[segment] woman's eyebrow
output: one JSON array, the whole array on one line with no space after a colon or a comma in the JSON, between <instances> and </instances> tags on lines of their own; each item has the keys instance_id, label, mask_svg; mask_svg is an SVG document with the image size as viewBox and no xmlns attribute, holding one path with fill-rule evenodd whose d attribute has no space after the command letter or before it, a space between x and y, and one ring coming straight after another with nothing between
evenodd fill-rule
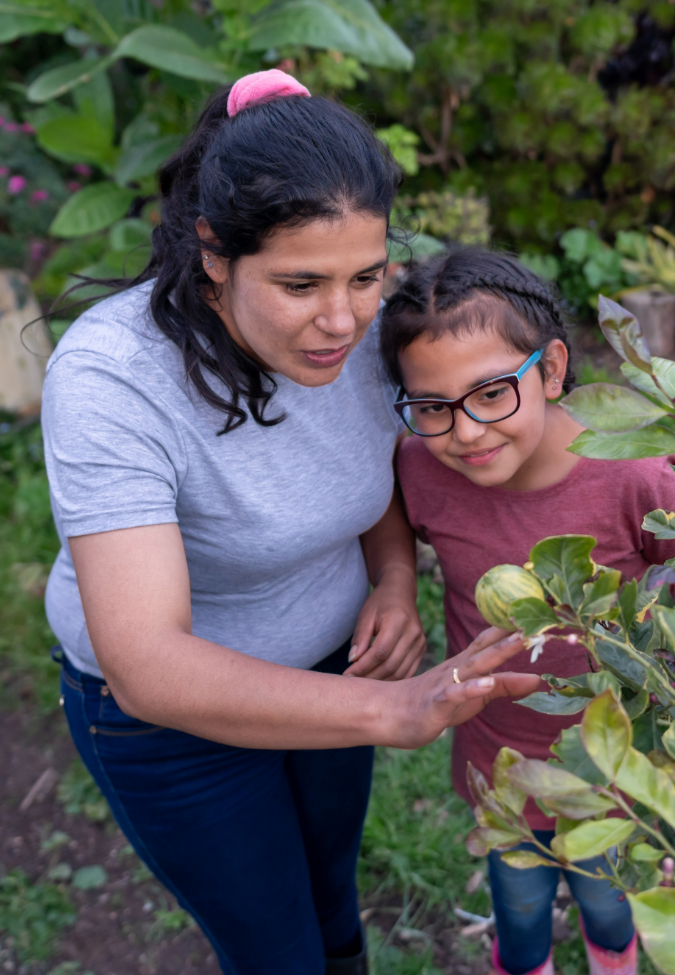
<instances>
[{"instance_id":1,"label":"woman's eyebrow","mask_svg":"<svg viewBox=\"0 0 675 975\"><path fill-rule=\"evenodd\" d=\"M301 269L289 272L274 271L270 272L271 276L276 278L314 280L329 279L331 275L322 274L315 271ZM355 273L354 277L359 276L379 270L386 266L389 261L385 258L366 268Z\"/></svg>"}]
</instances>

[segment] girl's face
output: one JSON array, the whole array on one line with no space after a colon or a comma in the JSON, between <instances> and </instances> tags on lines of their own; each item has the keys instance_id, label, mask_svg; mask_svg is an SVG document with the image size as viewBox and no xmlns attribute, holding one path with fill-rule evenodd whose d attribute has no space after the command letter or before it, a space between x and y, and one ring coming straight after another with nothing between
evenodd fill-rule
<instances>
[{"instance_id":1,"label":"girl's face","mask_svg":"<svg viewBox=\"0 0 675 975\"><path fill-rule=\"evenodd\" d=\"M524 467L535 465L542 448L542 439L550 410L554 409L547 400L559 397L567 363L567 349L559 339L548 344L543 361L547 376L545 381L537 365L530 367L519 382L520 408L512 416L494 423L479 423L460 410L455 411L455 424L447 434L424 438L425 447L441 462L481 486L517 486L517 475ZM446 333L436 339L424 334L399 354L399 359L408 398L438 397L444 399L456 399L478 385L494 378L516 372L527 361L528 355L514 350L496 330L490 328L456 334Z\"/></svg>"},{"instance_id":2,"label":"girl's face","mask_svg":"<svg viewBox=\"0 0 675 975\"><path fill-rule=\"evenodd\" d=\"M282 374L300 385L314 387L331 383L338 377L348 356L362 338L379 310L384 270L387 262L385 219L367 213L348 213L334 220L316 220L295 229L281 229L270 237L259 253L241 258L231 274L227 261L211 255L204 264L206 272L222 290L220 300L212 303L234 340L269 371ZM204 220L196 225L208 254L209 227Z\"/></svg>"}]
</instances>

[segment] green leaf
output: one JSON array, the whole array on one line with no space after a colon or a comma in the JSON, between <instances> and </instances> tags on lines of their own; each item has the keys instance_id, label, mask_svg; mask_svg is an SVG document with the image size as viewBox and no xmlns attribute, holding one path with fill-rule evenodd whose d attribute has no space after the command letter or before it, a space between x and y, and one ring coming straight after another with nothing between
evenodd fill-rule
<instances>
[{"instance_id":1,"label":"green leaf","mask_svg":"<svg viewBox=\"0 0 675 975\"><path fill-rule=\"evenodd\" d=\"M135 196L134 191L121 188L110 182L100 182L86 187L71 196L58 213L50 228L50 232L56 236L66 238L84 236L106 228L124 216Z\"/></svg>"},{"instance_id":2,"label":"green leaf","mask_svg":"<svg viewBox=\"0 0 675 975\"><path fill-rule=\"evenodd\" d=\"M518 627L523 630L525 636L533 636L544 632L553 626L560 626L560 623L552 607L542 600L535 597L527 597L512 601L510 608L511 615Z\"/></svg>"},{"instance_id":3,"label":"green leaf","mask_svg":"<svg viewBox=\"0 0 675 975\"><path fill-rule=\"evenodd\" d=\"M631 747L627 753L616 777L616 784L620 790L641 803L675 828L675 787L667 773L653 765L643 753Z\"/></svg>"},{"instance_id":4,"label":"green leaf","mask_svg":"<svg viewBox=\"0 0 675 975\"><path fill-rule=\"evenodd\" d=\"M627 632L634 623L637 610L638 588L637 581L634 579L625 585L620 593L618 601L621 623Z\"/></svg>"},{"instance_id":5,"label":"green leaf","mask_svg":"<svg viewBox=\"0 0 675 975\"><path fill-rule=\"evenodd\" d=\"M633 916L643 947L651 960L665 975L675 975L675 938L673 938L673 930L675 926L675 888L661 886L636 894L627 893Z\"/></svg>"},{"instance_id":6,"label":"green leaf","mask_svg":"<svg viewBox=\"0 0 675 975\"><path fill-rule=\"evenodd\" d=\"M612 460L639 459L647 457L665 456L675 453L675 434L665 427L656 425L622 433L609 434L586 430L577 437L567 449L573 453L590 458Z\"/></svg>"},{"instance_id":7,"label":"green leaf","mask_svg":"<svg viewBox=\"0 0 675 975\"><path fill-rule=\"evenodd\" d=\"M621 571L610 569L600 571L596 580L591 583L585 583L583 587L584 597L578 611L580 618L589 619L594 617L605 618L615 601L617 592L621 582Z\"/></svg>"},{"instance_id":8,"label":"green leaf","mask_svg":"<svg viewBox=\"0 0 675 975\"><path fill-rule=\"evenodd\" d=\"M649 374L652 373L651 359L636 318L620 305L600 294L598 302L600 328L607 339L617 353L624 359L631 362L635 367Z\"/></svg>"},{"instance_id":9,"label":"green leaf","mask_svg":"<svg viewBox=\"0 0 675 975\"><path fill-rule=\"evenodd\" d=\"M70 116L59 119L55 119L41 126L37 134L38 142L49 153L59 159L68 162L89 162L107 169L114 161L116 151L110 144L110 133L96 118L79 116Z\"/></svg>"},{"instance_id":10,"label":"green leaf","mask_svg":"<svg viewBox=\"0 0 675 975\"><path fill-rule=\"evenodd\" d=\"M382 20L371 3L366 0L274 0L255 17L248 43L250 51L261 51L286 45L299 45L351 54L365 64L397 70L411 70L415 57L393 30Z\"/></svg>"},{"instance_id":11,"label":"green leaf","mask_svg":"<svg viewBox=\"0 0 675 975\"><path fill-rule=\"evenodd\" d=\"M623 362L620 367L622 374L627 378L629 382L643 393L654 398L662 404L667 410L671 411L673 407L672 402L656 384L652 377L629 362ZM654 365L657 359L652 359Z\"/></svg>"},{"instance_id":12,"label":"green leaf","mask_svg":"<svg viewBox=\"0 0 675 975\"><path fill-rule=\"evenodd\" d=\"M596 642L596 650L603 664L607 667L629 687L637 693L642 689L646 676L645 668L620 648L599 639Z\"/></svg>"},{"instance_id":13,"label":"green leaf","mask_svg":"<svg viewBox=\"0 0 675 975\"><path fill-rule=\"evenodd\" d=\"M642 530L650 532L654 534L657 540L670 540L675 539L675 512L668 511L664 509L657 509L650 512L645 515L641 526Z\"/></svg>"},{"instance_id":14,"label":"green leaf","mask_svg":"<svg viewBox=\"0 0 675 975\"><path fill-rule=\"evenodd\" d=\"M0 4L0 43L8 43L19 37L41 33L60 34L69 26L68 21L62 20L47 10L25 8L25 12L20 8L26 6L17 4ZM5 12L8 7L11 12Z\"/></svg>"},{"instance_id":15,"label":"green leaf","mask_svg":"<svg viewBox=\"0 0 675 975\"><path fill-rule=\"evenodd\" d=\"M594 764L585 749L581 740L581 725L575 725L562 731L560 740L552 745L550 750L554 754L561 764L563 769L594 785L607 785L607 779Z\"/></svg>"},{"instance_id":16,"label":"green leaf","mask_svg":"<svg viewBox=\"0 0 675 975\"><path fill-rule=\"evenodd\" d=\"M444 243L429 235L420 233L410 237L407 242L391 239L387 240L387 248L388 258L391 263L409 264L411 260L418 260L444 252L446 249Z\"/></svg>"},{"instance_id":17,"label":"green leaf","mask_svg":"<svg viewBox=\"0 0 675 975\"><path fill-rule=\"evenodd\" d=\"M534 572L543 582L548 583L557 575L564 583L564 593L562 601L576 609L582 602L584 597L583 586L596 571L596 567L589 556L596 544L596 539L586 535L560 535L546 538L537 543L531 550L529 558L534 565Z\"/></svg>"},{"instance_id":18,"label":"green leaf","mask_svg":"<svg viewBox=\"0 0 675 975\"><path fill-rule=\"evenodd\" d=\"M593 858L625 841L630 836L634 829L634 823L630 820L615 818L611 818L600 821L585 822L568 832L555 836L551 842L551 848L555 854L565 861L571 862Z\"/></svg>"},{"instance_id":19,"label":"green leaf","mask_svg":"<svg viewBox=\"0 0 675 975\"><path fill-rule=\"evenodd\" d=\"M588 819L617 808L616 803L605 797L593 792L580 796L570 796L554 798L546 798L539 800L545 809L572 821Z\"/></svg>"},{"instance_id":20,"label":"green leaf","mask_svg":"<svg viewBox=\"0 0 675 975\"><path fill-rule=\"evenodd\" d=\"M519 844L523 839L523 834L514 830L477 827L470 832L466 840L466 847L472 855L481 857L486 855L491 849L505 850Z\"/></svg>"},{"instance_id":21,"label":"green leaf","mask_svg":"<svg viewBox=\"0 0 675 975\"><path fill-rule=\"evenodd\" d=\"M632 728L631 723L625 711L611 689L607 689L593 700L585 710L581 726L581 739L586 751L596 766L610 781L614 780L632 742Z\"/></svg>"},{"instance_id":22,"label":"green leaf","mask_svg":"<svg viewBox=\"0 0 675 975\"><path fill-rule=\"evenodd\" d=\"M532 851L522 850L502 853L501 859L511 867L517 869L529 869L539 866L547 866L559 869L559 863L554 860L545 858L539 854Z\"/></svg>"},{"instance_id":23,"label":"green leaf","mask_svg":"<svg viewBox=\"0 0 675 975\"><path fill-rule=\"evenodd\" d=\"M154 173L168 157L178 149L183 140L181 136L170 134L131 147L122 153L118 160L115 172L115 178L120 185L124 185L132 181Z\"/></svg>"},{"instance_id":24,"label":"green leaf","mask_svg":"<svg viewBox=\"0 0 675 975\"><path fill-rule=\"evenodd\" d=\"M639 842L632 846L630 850L630 858L635 861L652 863L660 861L664 855L664 850L656 848L644 842Z\"/></svg>"},{"instance_id":25,"label":"green leaf","mask_svg":"<svg viewBox=\"0 0 675 975\"><path fill-rule=\"evenodd\" d=\"M604 246L598 235L592 231L581 228L574 228L564 233L560 239L560 244L569 260L578 264L582 264L590 257L601 252Z\"/></svg>"},{"instance_id":26,"label":"green leaf","mask_svg":"<svg viewBox=\"0 0 675 975\"><path fill-rule=\"evenodd\" d=\"M109 235L110 248L115 251L126 251L141 246L150 246L152 229L146 221L136 218L122 220L111 228Z\"/></svg>"},{"instance_id":27,"label":"green leaf","mask_svg":"<svg viewBox=\"0 0 675 975\"><path fill-rule=\"evenodd\" d=\"M652 357L652 361L653 373L658 381L663 393L672 400L675 400L675 363L673 360L660 357Z\"/></svg>"},{"instance_id":28,"label":"green leaf","mask_svg":"<svg viewBox=\"0 0 675 975\"><path fill-rule=\"evenodd\" d=\"M198 46L187 34L168 26L157 24L150 24L139 27L125 36L119 44L114 53L115 57L131 57L145 64L182 77L221 84L226 84L234 79L226 70L224 65L217 63L212 59L211 52Z\"/></svg>"},{"instance_id":29,"label":"green leaf","mask_svg":"<svg viewBox=\"0 0 675 975\"><path fill-rule=\"evenodd\" d=\"M664 748L672 760L675 760L675 723L671 723L662 736L662 743Z\"/></svg>"},{"instance_id":30,"label":"green leaf","mask_svg":"<svg viewBox=\"0 0 675 975\"><path fill-rule=\"evenodd\" d=\"M115 105L112 87L107 72L103 71L97 73L90 81L77 87L73 91L73 98L79 115L96 119L105 129L108 134L108 141L112 143L115 131Z\"/></svg>"},{"instance_id":31,"label":"green leaf","mask_svg":"<svg viewBox=\"0 0 675 975\"><path fill-rule=\"evenodd\" d=\"M83 59L51 69L38 76L27 89L27 97L31 102L42 103L61 96L80 85L88 83L97 73L103 71L115 61L114 57L109 56L95 59Z\"/></svg>"},{"instance_id":32,"label":"green leaf","mask_svg":"<svg viewBox=\"0 0 675 975\"><path fill-rule=\"evenodd\" d=\"M575 388L559 404L572 418L585 427L594 431L610 433L624 432L642 428L667 415L669 411L653 403L643 395L628 388L604 383L592 383Z\"/></svg>"},{"instance_id":33,"label":"green leaf","mask_svg":"<svg viewBox=\"0 0 675 975\"><path fill-rule=\"evenodd\" d=\"M510 767L506 773L509 779L515 786L528 794L537 798L551 798L586 795L592 792L592 786L577 776L555 765L535 759L523 759Z\"/></svg>"},{"instance_id":34,"label":"green leaf","mask_svg":"<svg viewBox=\"0 0 675 975\"><path fill-rule=\"evenodd\" d=\"M603 670L596 673L587 673L587 685L593 696L597 696L605 692L608 688L612 690L618 701L620 698L622 685L615 675L607 670Z\"/></svg>"},{"instance_id":35,"label":"green leaf","mask_svg":"<svg viewBox=\"0 0 675 975\"><path fill-rule=\"evenodd\" d=\"M643 688L629 701L624 700L623 704L627 714L631 722L644 713L650 702L650 697L647 689Z\"/></svg>"},{"instance_id":36,"label":"green leaf","mask_svg":"<svg viewBox=\"0 0 675 975\"><path fill-rule=\"evenodd\" d=\"M507 774L512 765L523 759L523 755L517 751L503 746L498 753L493 765L492 772L493 785L498 799L517 815L522 814L528 795L513 784Z\"/></svg>"},{"instance_id":37,"label":"green leaf","mask_svg":"<svg viewBox=\"0 0 675 975\"><path fill-rule=\"evenodd\" d=\"M564 696L555 692L550 693L542 692L535 692L515 702L516 704L524 706L541 713L555 715L569 715L577 713L585 708L590 699L586 697L572 697Z\"/></svg>"},{"instance_id":38,"label":"green leaf","mask_svg":"<svg viewBox=\"0 0 675 975\"><path fill-rule=\"evenodd\" d=\"M657 604L652 607L652 616L661 633L665 639L670 649L675 649L675 609L665 607Z\"/></svg>"},{"instance_id":39,"label":"green leaf","mask_svg":"<svg viewBox=\"0 0 675 975\"><path fill-rule=\"evenodd\" d=\"M73 875L72 884L73 886L84 890L97 888L105 885L108 878L107 873L103 867L99 865L93 865L78 869Z\"/></svg>"}]
</instances>

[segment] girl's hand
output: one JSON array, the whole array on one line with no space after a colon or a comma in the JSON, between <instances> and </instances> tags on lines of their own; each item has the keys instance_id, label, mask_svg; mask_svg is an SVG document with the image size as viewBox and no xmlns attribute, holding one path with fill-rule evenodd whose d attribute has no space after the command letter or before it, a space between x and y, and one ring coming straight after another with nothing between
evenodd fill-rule
<instances>
[{"instance_id":1,"label":"girl's hand","mask_svg":"<svg viewBox=\"0 0 675 975\"><path fill-rule=\"evenodd\" d=\"M386 570L381 579L363 606L355 629L350 656L351 666L344 672L348 675L384 680L398 680L413 676L425 651L426 641L416 606L416 580L414 571L406 565L398 564Z\"/></svg>"},{"instance_id":2,"label":"girl's hand","mask_svg":"<svg viewBox=\"0 0 675 975\"><path fill-rule=\"evenodd\" d=\"M399 748L416 748L435 740L446 727L458 725L478 714L489 701L499 697L523 697L537 690L541 677L532 674L500 673L490 676L493 669L523 649L524 645L522 635L518 633L505 635L505 631L492 627L481 632L466 650L414 679L400 684L394 690L396 699L391 710L391 728L389 744ZM459 683L454 682L453 673L456 667Z\"/></svg>"}]
</instances>

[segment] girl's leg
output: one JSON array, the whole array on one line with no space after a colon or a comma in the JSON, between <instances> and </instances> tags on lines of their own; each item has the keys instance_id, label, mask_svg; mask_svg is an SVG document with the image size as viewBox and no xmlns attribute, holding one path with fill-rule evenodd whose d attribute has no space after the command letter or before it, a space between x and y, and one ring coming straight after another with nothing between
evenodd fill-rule
<instances>
[{"instance_id":1,"label":"girl's leg","mask_svg":"<svg viewBox=\"0 0 675 975\"><path fill-rule=\"evenodd\" d=\"M314 905L303 836L285 768L285 753L227 747L172 730L158 729L123 714L102 681L81 674L65 662L61 681L66 714L78 751L111 806L118 823L142 859L196 919L214 947L225 975L325 975L324 945Z\"/></svg>"},{"instance_id":2,"label":"girl's leg","mask_svg":"<svg viewBox=\"0 0 675 975\"><path fill-rule=\"evenodd\" d=\"M611 887L608 881L587 878L571 872L565 872L566 878L573 896L579 905L582 921L582 929L589 959L592 975L599 975L603 972L616 971L628 975L636 971L636 949L635 932L629 903L619 890ZM607 872L607 862L603 856L580 862L583 869L593 872L599 867Z\"/></svg>"},{"instance_id":3,"label":"girl's leg","mask_svg":"<svg viewBox=\"0 0 675 975\"><path fill-rule=\"evenodd\" d=\"M552 941L552 907L556 892L559 872L552 868L542 867L520 870L508 866L497 851L492 851L488 858L498 945L498 962L509 975L524 975L535 970L546 963L551 951ZM535 831L538 840L548 843L554 834L548 831ZM525 843L516 849L535 850L533 845Z\"/></svg>"}]
</instances>

